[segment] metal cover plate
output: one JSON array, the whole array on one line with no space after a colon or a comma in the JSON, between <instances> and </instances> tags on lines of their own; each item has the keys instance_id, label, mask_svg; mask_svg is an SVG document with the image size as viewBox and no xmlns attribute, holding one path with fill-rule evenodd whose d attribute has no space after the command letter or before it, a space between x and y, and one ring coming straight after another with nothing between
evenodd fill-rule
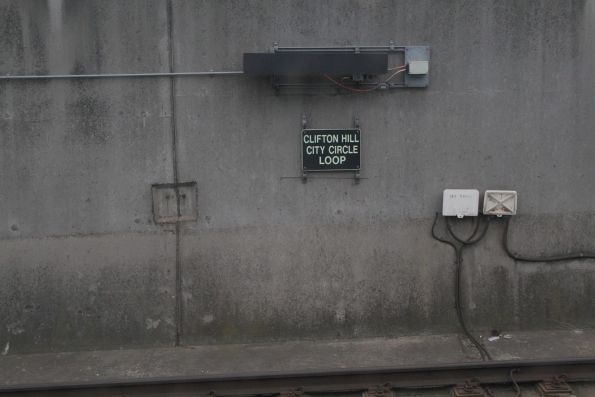
<instances>
[{"instance_id":1,"label":"metal cover plate","mask_svg":"<svg viewBox=\"0 0 595 397\"><path fill-rule=\"evenodd\" d=\"M456 216L460 218L466 216L478 216L479 208L479 191L475 189L445 189L443 192L443 207L442 216Z\"/></svg>"},{"instance_id":2,"label":"metal cover plate","mask_svg":"<svg viewBox=\"0 0 595 397\"><path fill-rule=\"evenodd\" d=\"M430 47L426 46L406 46L405 49L405 64L407 65L413 62L424 61L429 62L430 58ZM429 86L429 73L423 74L414 74L406 73L404 79L404 84L406 87L421 88Z\"/></svg>"},{"instance_id":3,"label":"metal cover plate","mask_svg":"<svg viewBox=\"0 0 595 397\"><path fill-rule=\"evenodd\" d=\"M244 53L243 58L243 67L244 73L249 75L266 76L275 75L279 76L300 75L342 75L365 74L376 75L386 73L388 68L388 53L348 53L326 52L277 52L275 53Z\"/></svg>"},{"instance_id":4,"label":"metal cover plate","mask_svg":"<svg viewBox=\"0 0 595 397\"><path fill-rule=\"evenodd\" d=\"M154 220L157 224L174 223L181 221L191 221L196 220L198 216L197 205L197 186L196 182L185 182L187 183L169 184L158 184L152 185L153 212ZM179 212L178 209L178 202L179 204Z\"/></svg>"}]
</instances>

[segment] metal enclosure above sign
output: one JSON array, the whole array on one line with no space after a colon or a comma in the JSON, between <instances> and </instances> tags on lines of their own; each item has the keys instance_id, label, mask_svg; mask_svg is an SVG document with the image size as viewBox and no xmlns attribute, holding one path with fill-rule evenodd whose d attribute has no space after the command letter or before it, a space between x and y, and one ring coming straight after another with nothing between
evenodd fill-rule
<instances>
[{"instance_id":1,"label":"metal enclosure above sign","mask_svg":"<svg viewBox=\"0 0 595 397\"><path fill-rule=\"evenodd\" d=\"M361 133L359 129L303 129L301 138L302 144L302 168L304 172L327 171L360 171L361 143Z\"/></svg>"},{"instance_id":2,"label":"metal enclosure above sign","mask_svg":"<svg viewBox=\"0 0 595 397\"><path fill-rule=\"evenodd\" d=\"M363 74L374 75L388 73L388 53L371 53L361 52L357 53L345 52L326 52L319 51L305 52L284 52L279 51L272 53L245 53L243 59L245 74L258 76L279 75L319 75L328 74L333 75L348 74Z\"/></svg>"}]
</instances>

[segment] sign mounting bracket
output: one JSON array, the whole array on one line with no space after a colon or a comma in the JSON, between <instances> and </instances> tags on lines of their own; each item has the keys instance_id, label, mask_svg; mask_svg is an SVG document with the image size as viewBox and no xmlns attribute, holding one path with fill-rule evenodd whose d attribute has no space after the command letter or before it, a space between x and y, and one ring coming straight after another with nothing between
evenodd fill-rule
<instances>
[{"instance_id":1,"label":"sign mounting bracket","mask_svg":"<svg viewBox=\"0 0 595 397\"><path fill-rule=\"evenodd\" d=\"M353 126L354 128L359 130L360 128L360 120L358 116L354 116L353 121ZM354 182L355 184L359 184L360 182L360 171L359 169L354 172Z\"/></svg>"},{"instance_id":2,"label":"sign mounting bracket","mask_svg":"<svg viewBox=\"0 0 595 397\"><path fill-rule=\"evenodd\" d=\"M304 113L301 120L302 130L307 129L308 125L308 119L306 114ZM302 169L302 183L307 183L308 179L308 175L306 171Z\"/></svg>"}]
</instances>

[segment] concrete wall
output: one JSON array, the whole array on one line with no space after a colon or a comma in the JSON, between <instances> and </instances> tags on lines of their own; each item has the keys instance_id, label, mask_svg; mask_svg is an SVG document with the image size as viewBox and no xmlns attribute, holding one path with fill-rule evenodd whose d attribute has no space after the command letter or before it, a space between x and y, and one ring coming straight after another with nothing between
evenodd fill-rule
<instances>
[{"instance_id":1,"label":"concrete wall","mask_svg":"<svg viewBox=\"0 0 595 397\"><path fill-rule=\"evenodd\" d=\"M431 46L431 86L426 89L357 94L333 91L315 95L284 91L277 94L266 81L247 77L183 78L165 78L37 81L0 81L0 303L0 349L9 353L172 345L176 335L176 257L181 270L181 344L228 343L313 338L348 338L457 331L453 299L454 271L452 250L430 238L430 227L445 187L518 189L520 213L513 221L513 249L530 254L595 248L595 164L593 158L595 115L595 3L589 0L505 1L354 0L316 1L170 1L119 1L1 0L0 5L0 74L106 73L168 71L172 47L174 71L241 70L242 52L265 51L276 41L285 46L380 45L394 43ZM472 330L595 326L595 263L527 264L512 262L499 247L504 225L494 222L485 241L465 253L464 302ZM314 178L304 185L299 178L301 114L308 114L313 128L349 128L354 116L359 117L365 138L361 180ZM173 183L176 172L180 181L197 181L199 220L176 227L155 225L151 213L151 183Z\"/></svg>"}]
</instances>

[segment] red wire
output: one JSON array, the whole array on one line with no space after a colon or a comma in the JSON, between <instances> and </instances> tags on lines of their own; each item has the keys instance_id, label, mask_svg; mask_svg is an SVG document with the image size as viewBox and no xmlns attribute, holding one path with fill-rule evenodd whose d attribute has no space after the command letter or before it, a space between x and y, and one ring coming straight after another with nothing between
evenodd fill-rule
<instances>
[{"instance_id":1,"label":"red wire","mask_svg":"<svg viewBox=\"0 0 595 397\"><path fill-rule=\"evenodd\" d=\"M369 92L377 89L380 84L378 84L373 87L365 89L360 89L347 86L337 81L328 75L324 73L324 77L336 85L340 87L349 91L361 93L362 92ZM407 69L404 66L402 69L398 70L394 73L387 79L386 78L385 83L387 83L398 74L403 72Z\"/></svg>"}]
</instances>

